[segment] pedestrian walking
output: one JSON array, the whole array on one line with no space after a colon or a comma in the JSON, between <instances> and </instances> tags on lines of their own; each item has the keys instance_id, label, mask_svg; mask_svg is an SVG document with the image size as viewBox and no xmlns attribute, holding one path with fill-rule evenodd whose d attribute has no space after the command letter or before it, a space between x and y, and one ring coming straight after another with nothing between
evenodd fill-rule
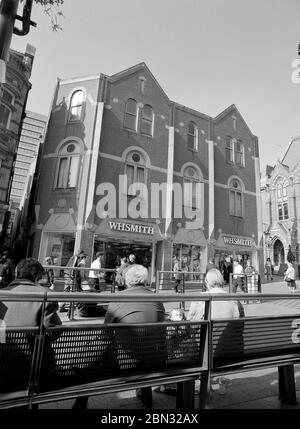
<instances>
[{"instance_id":1,"label":"pedestrian walking","mask_svg":"<svg viewBox=\"0 0 300 429\"><path fill-rule=\"evenodd\" d=\"M244 272L246 276L246 291L249 293L258 293L259 284L258 286L259 279L259 276L257 270L253 267L250 259L247 259L246 266Z\"/></svg>"},{"instance_id":2,"label":"pedestrian walking","mask_svg":"<svg viewBox=\"0 0 300 429\"><path fill-rule=\"evenodd\" d=\"M174 263L173 267L175 283L174 290L177 294L179 292L178 289L180 285L181 280L181 276L179 273L181 270L180 261L176 258L178 257L174 256Z\"/></svg>"},{"instance_id":3,"label":"pedestrian walking","mask_svg":"<svg viewBox=\"0 0 300 429\"><path fill-rule=\"evenodd\" d=\"M273 266L271 262L271 259L268 257L265 264L265 268L264 272L266 276L268 282L271 278L271 282L273 279Z\"/></svg>"},{"instance_id":4,"label":"pedestrian walking","mask_svg":"<svg viewBox=\"0 0 300 429\"><path fill-rule=\"evenodd\" d=\"M288 288L289 292L294 293L295 293L296 289L295 274L295 270L291 262L287 261L287 269L284 274L284 281L288 282L287 283Z\"/></svg>"},{"instance_id":5,"label":"pedestrian walking","mask_svg":"<svg viewBox=\"0 0 300 429\"><path fill-rule=\"evenodd\" d=\"M242 292L246 292L246 287L244 283L241 275L244 274L243 268L238 258L234 258L233 265L233 293L236 293L237 291L238 286Z\"/></svg>"},{"instance_id":6,"label":"pedestrian walking","mask_svg":"<svg viewBox=\"0 0 300 429\"><path fill-rule=\"evenodd\" d=\"M93 261L91 265L91 269L89 272L89 284L90 288L94 289L100 292L100 279L103 278L103 272L99 271L102 267L102 260L103 252L98 252L97 251L95 260Z\"/></svg>"},{"instance_id":7,"label":"pedestrian walking","mask_svg":"<svg viewBox=\"0 0 300 429\"><path fill-rule=\"evenodd\" d=\"M72 291L77 292L82 291L81 282L85 279L85 275L84 270L80 271L71 269L81 266L81 267L85 266L85 262L88 255L81 249L79 252L71 257L67 263L67 267L70 269L65 269L64 272L65 279L64 292L68 292ZM66 303L59 303L59 312L66 312L68 311Z\"/></svg>"}]
</instances>

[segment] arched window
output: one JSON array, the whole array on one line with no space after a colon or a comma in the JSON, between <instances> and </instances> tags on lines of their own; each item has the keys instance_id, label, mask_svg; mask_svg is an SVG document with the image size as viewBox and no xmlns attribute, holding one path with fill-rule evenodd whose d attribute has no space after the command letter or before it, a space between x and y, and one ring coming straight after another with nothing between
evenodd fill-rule
<instances>
[{"instance_id":1,"label":"arched window","mask_svg":"<svg viewBox=\"0 0 300 429\"><path fill-rule=\"evenodd\" d=\"M135 196L137 193L133 185L136 183L141 183L146 184L146 161L144 157L140 152L136 151L131 151L133 152L129 152L126 158L125 171L126 176L127 174L127 194Z\"/></svg>"},{"instance_id":2,"label":"arched window","mask_svg":"<svg viewBox=\"0 0 300 429\"><path fill-rule=\"evenodd\" d=\"M72 95L70 103L70 113L69 120L74 121L78 121L82 119L83 106L84 100L84 94L82 90L76 90Z\"/></svg>"},{"instance_id":3,"label":"arched window","mask_svg":"<svg viewBox=\"0 0 300 429\"><path fill-rule=\"evenodd\" d=\"M69 142L60 149L58 159L56 179L56 183L55 187L60 189L75 188L77 185L78 176L80 164L80 149L79 145L75 142Z\"/></svg>"},{"instance_id":4,"label":"arched window","mask_svg":"<svg viewBox=\"0 0 300 429\"><path fill-rule=\"evenodd\" d=\"M190 186L184 186L184 205L188 207L196 208L197 185L200 181L200 177L198 172L194 167L190 166L189 166L184 170L183 178L183 182L188 185Z\"/></svg>"},{"instance_id":5,"label":"arched window","mask_svg":"<svg viewBox=\"0 0 300 429\"><path fill-rule=\"evenodd\" d=\"M137 102L133 99L128 99L126 103L125 109L124 126L125 128L133 131L137 131Z\"/></svg>"},{"instance_id":6,"label":"arched window","mask_svg":"<svg viewBox=\"0 0 300 429\"><path fill-rule=\"evenodd\" d=\"M243 217L243 192L241 183L238 179L234 178L230 181L229 188L229 211L230 215L239 217Z\"/></svg>"},{"instance_id":7,"label":"arched window","mask_svg":"<svg viewBox=\"0 0 300 429\"><path fill-rule=\"evenodd\" d=\"M12 115L12 107L14 104L14 97L12 93L5 89L2 90L0 109L0 127L2 127L6 129L9 129L11 117Z\"/></svg>"},{"instance_id":8,"label":"arched window","mask_svg":"<svg viewBox=\"0 0 300 429\"><path fill-rule=\"evenodd\" d=\"M276 196L277 200L278 216L278 220L285 220L289 218L288 208L287 189L288 181L283 178L279 178L276 183Z\"/></svg>"},{"instance_id":9,"label":"arched window","mask_svg":"<svg viewBox=\"0 0 300 429\"><path fill-rule=\"evenodd\" d=\"M198 151L198 131L196 126L193 122L189 122L188 126L188 130L187 139L188 149L192 149L193 150Z\"/></svg>"},{"instance_id":10,"label":"arched window","mask_svg":"<svg viewBox=\"0 0 300 429\"><path fill-rule=\"evenodd\" d=\"M140 130L141 134L147 135L148 136L152 136L153 134L153 123L154 115L153 110L151 106L146 104L142 109L141 118Z\"/></svg>"}]
</instances>

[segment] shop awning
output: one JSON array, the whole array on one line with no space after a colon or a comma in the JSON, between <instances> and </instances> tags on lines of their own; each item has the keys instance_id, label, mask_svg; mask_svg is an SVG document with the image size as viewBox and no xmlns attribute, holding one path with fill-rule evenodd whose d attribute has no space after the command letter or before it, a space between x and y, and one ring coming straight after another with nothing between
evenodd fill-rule
<instances>
[{"instance_id":1,"label":"shop awning","mask_svg":"<svg viewBox=\"0 0 300 429\"><path fill-rule=\"evenodd\" d=\"M238 236L229 234L225 234L221 233L218 238L215 245L215 248L224 250L228 250L238 252L253 251L257 250L257 247L255 241L253 237Z\"/></svg>"},{"instance_id":2,"label":"shop awning","mask_svg":"<svg viewBox=\"0 0 300 429\"><path fill-rule=\"evenodd\" d=\"M159 226L155 223L143 222L131 220L115 219L105 218L107 219L103 219L94 232L95 234L115 240L135 241L144 242L155 242L163 240L163 238Z\"/></svg>"},{"instance_id":3,"label":"shop awning","mask_svg":"<svg viewBox=\"0 0 300 429\"><path fill-rule=\"evenodd\" d=\"M198 229L197 230L191 229L179 228L176 233L174 238L174 242L175 244L179 244L196 245L205 247L207 246L207 242L204 235L203 231Z\"/></svg>"}]
</instances>

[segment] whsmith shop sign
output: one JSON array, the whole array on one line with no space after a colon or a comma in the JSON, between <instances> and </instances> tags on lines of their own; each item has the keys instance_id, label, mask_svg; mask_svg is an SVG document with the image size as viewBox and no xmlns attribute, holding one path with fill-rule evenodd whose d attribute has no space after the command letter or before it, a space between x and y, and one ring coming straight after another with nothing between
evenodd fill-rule
<instances>
[{"instance_id":1,"label":"whsmith shop sign","mask_svg":"<svg viewBox=\"0 0 300 429\"><path fill-rule=\"evenodd\" d=\"M149 226L144 225L127 223L121 222L117 222L109 221L109 225L111 230L124 231L124 232L135 233L150 235L154 235L154 228Z\"/></svg>"},{"instance_id":2,"label":"whsmith shop sign","mask_svg":"<svg viewBox=\"0 0 300 429\"><path fill-rule=\"evenodd\" d=\"M254 245L254 243L252 239L246 239L238 237L230 236L225 236L224 234L223 239L225 244L236 245L241 246L245 246L250 247Z\"/></svg>"}]
</instances>

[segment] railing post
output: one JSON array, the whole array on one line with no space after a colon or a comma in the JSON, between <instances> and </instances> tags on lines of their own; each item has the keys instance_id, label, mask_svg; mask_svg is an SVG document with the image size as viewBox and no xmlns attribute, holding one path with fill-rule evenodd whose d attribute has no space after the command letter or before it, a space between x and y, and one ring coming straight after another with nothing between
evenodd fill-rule
<instances>
[{"instance_id":1,"label":"railing post","mask_svg":"<svg viewBox=\"0 0 300 429\"><path fill-rule=\"evenodd\" d=\"M116 282L115 280L116 276L115 275L115 270L113 273L113 277L111 289L111 293L115 293L116 286Z\"/></svg>"},{"instance_id":2,"label":"railing post","mask_svg":"<svg viewBox=\"0 0 300 429\"><path fill-rule=\"evenodd\" d=\"M69 302L69 306L68 315L69 320L74 320L74 311L75 303L73 302ZM75 290L76 274L74 276L74 272L73 271L71 275L72 277L72 281L71 292L74 292Z\"/></svg>"},{"instance_id":3,"label":"railing post","mask_svg":"<svg viewBox=\"0 0 300 429\"><path fill-rule=\"evenodd\" d=\"M160 273L159 269L156 273L156 288L155 292L158 293L159 291L159 281Z\"/></svg>"},{"instance_id":4,"label":"railing post","mask_svg":"<svg viewBox=\"0 0 300 429\"><path fill-rule=\"evenodd\" d=\"M230 273L229 276L229 293L233 293L233 273Z\"/></svg>"}]
</instances>

